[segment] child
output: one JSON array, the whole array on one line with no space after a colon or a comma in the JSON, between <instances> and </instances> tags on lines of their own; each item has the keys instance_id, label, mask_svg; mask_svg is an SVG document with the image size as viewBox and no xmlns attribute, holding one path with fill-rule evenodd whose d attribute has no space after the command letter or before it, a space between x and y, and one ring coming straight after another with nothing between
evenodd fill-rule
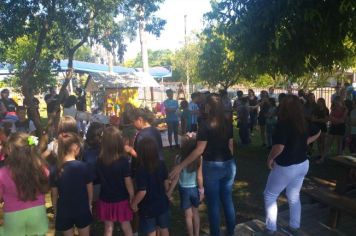
<instances>
[{"instance_id":1,"label":"child","mask_svg":"<svg viewBox=\"0 0 356 236\"><path fill-rule=\"evenodd\" d=\"M172 150L172 134L174 137L176 147L178 147L178 134L179 118L177 114L177 112L179 108L178 101L173 99L173 90L169 89L166 92L167 98L164 102L164 105L166 113L166 121L168 128L168 138L170 147Z\"/></svg>"},{"instance_id":2,"label":"child","mask_svg":"<svg viewBox=\"0 0 356 236\"><path fill-rule=\"evenodd\" d=\"M140 231L144 234L150 236L156 235L156 229L159 227L160 236L169 236L168 226L169 228L169 201L166 192L168 190L169 184L167 169L163 161L160 161L157 147L153 139L147 137L142 139L137 150L139 165L135 177L137 189L137 192L131 204L132 209L136 212L139 211L140 219Z\"/></svg>"},{"instance_id":3,"label":"child","mask_svg":"<svg viewBox=\"0 0 356 236\"><path fill-rule=\"evenodd\" d=\"M23 106L18 106L16 109L16 114L18 118L18 121L15 122L13 132L24 132L30 134L34 134L34 133L36 130L36 128L32 120L30 120L27 118L26 117L26 108Z\"/></svg>"},{"instance_id":4,"label":"child","mask_svg":"<svg viewBox=\"0 0 356 236\"><path fill-rule=\"evenodd\" d=\"M130 175L130 168L129 159L123 155L124 151L124 142L119 130L115 127L112 126L105 129L103 133L100 156L97 167L98 176L101 183L101 189L99 198L97 215L99 220L104 221L105 225L105 231L104 235L108 236L113 234L114 222L118 222L120 223L125 236L132 236L132 229L130 223L133 217L133 213L130 207L130 203L133 198L134 194L133 184Z\"/></svg>"},{"instance_id":5,"label":"child","mask_svg":"<svg viewBox=\"0 0 356 236\"><path fill-rule=\"evenodd\" d=\"M269 98L269 104L270 104L267 115L266 116L266 131L267 143L267 147L269 150L272 146L272 137L274 133L275 128L277 123L277 112L276 102L275 98Z\"/></svg>"},{"instance_id":6,"label":"child","mask_svg":"<svg viewBox=\"0 0 356 236\"><path fill-rule=\"evenodd\" d=\"M52 202L55 212L55 227L57 231L62 231L64 235L74 235L73 228L75 225L78 229L80 236L89 236L90 226L92 219L91 206L93 193L92 176L87 164L76 160L76 158L80 152L81 141L78 135L74 133L62 133L58 139L58 164L56 169L51 172L51 190Z\"/></svg>"},{"instance_id":7,"label":"child","mask_svg":"<svg viewBox=\"0 0 356 236\"><path fill-rule=\"evenodd\" d=\"M327 147L329 148L329 153L334 141L336 141L337 145L337 153L338 155L342 155L342 144L343 140L346 130L346 124L347 110L341 97L340 96L336 96L333 101L331 106L331 110L329 118L330 118L330 128L329 132L330 136Z\"/></svg>"},{"instance_id":8,"label":"child","mask_svg":"<svg viewBox=\"0 0 356 236\"><path fill-rule=\"evenodd\" d=\"M181 100L180 107L182 111L181 114L181 133L184 134L185 134L191 129L190 126L191 115L190 114L189 105L187 101L185 100L183 100L182 102Z\"/></svg>"},{"instance_id":9,"label":"child","mask_svg":"<svg viewBox=\"0 0 356 236\"><path fill-rule=\"evenodd\" d=\"M93 177L93 201L95 202L97 201L99 197L100 187L99 181L97 177L96 172L97 161L99 157L100 152L100 148L103 130L104 126L102 124L94 122L95 123L91 123L86 134L86 138L84 148L82 161L86 163L91 170Z\"/></svg>"},{"instance_id":10,"label":"child","mask_svg":"<svg viewBox=\"0 0 356 236\"><path fill-rule=\"evenodd\" d=\"M159 157L160 160L163 160L163 147L162 138L160 133L155 127L151 126L152 121L153 123L154 117L152 113L152 112L146 109L135 109L132 114L133 122L135 127L138 131L135 138L134 142L134 146L133 148L126 145L125 148L126 152L128 152L131 156L136 157L137 157L137 151L140 143L143 138L149 137L153 139L158 149Z\"/></svg>"},{"instance_id":11,"label":"child","mask_svg":"<svg viewBox=\"0 0 356 236\"><path fill-rule=\"evenodd\" d=\"M36 148L38 142L36 137L23 133L15 133L10 136L6 149L7 157L5 161L5 167L0 169L0 197L4 202L4 209L5 213L4 220L4 235L45 235L48 230L48 222L45 205L45 194L48 190L48 171L43 161L37 154Z\"/></svg>"},{"instance_id":12,"label":"child","mask_svg":"<svg viewBox=\"0 0 356 236\"><path fill-rule=\"evenodd\" d=\"M317 106L316 106L312 115L312 118L313 124L321 130L321 134L318 140L318 148L320 157L321 158L317 160L317 163L321 163L324 161L326 148L327 129L327 125L329 114L329 110L326 105L325 99L323 98L318 98L317 102Z\"/></svg>"},{"instance_id":13,"label":"child","mask_svg":"<svg viewBox=\"0 0 356 236\"><path fill-rule=\"evenodd\" d=\"M202 158L199 158L183 169L179 177L179 188L181 207L185 212L185 218L187 230L189 236L199 236L200 228L200 222L199 211L198 207L204 196L204 191L202 173ZM195 135L187 134L184 138L181 147L181 152L179 156L177 156L176 161L177 164L181 163L194 150L196 146L196 139ZM175 187L178 181L177 177L173 182L169 189L167 194L169 198L170 198Z\"/></svg>"}]
</instances>

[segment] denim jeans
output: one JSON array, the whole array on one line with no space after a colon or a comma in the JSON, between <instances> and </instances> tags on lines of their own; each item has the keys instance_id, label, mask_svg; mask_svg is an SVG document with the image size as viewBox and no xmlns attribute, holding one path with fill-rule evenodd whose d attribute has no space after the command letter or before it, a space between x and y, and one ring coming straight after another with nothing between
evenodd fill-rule
<instances>
[{"instance_id":1,"label":"denim jeans","mask_svg":"<svg viewBox=\"0 0 356 236\"><path fill-rule=\"evenodd\" d=\"M249 124L247 123L239 123L239 134L240 140L242 145L248 145L250 143L250 139Z\"/></svg>"},{"instance_id":2,"label":"denim jeans","mask_svg":"<svg viewBox=\"0 0 356 236\"><path fill-rule=\"evenodd\" d=\"M223 162L203 161L203 173L205 193L208 212L209 223L210 231L211 236L220 236L220 204L222 204L224 212L228 235L233 235L236 221L235 210L233 203L232 194L232 190L236 172L236 165L234 159L227 161Z\"/></svg>"},{"instance_id":3,"label":"denim jeans","mask_svg":"<svg viewBox=\"0 0 356 236\"><path fill-rule=\"evenodd\" d=\"M277 216L278 212L277 203L277 199L282 191L286 188L286 193L290 210L290 220L289 224L292 228L296 229L300 228L301 209L300 196L300 190L302 186L304 178L308 171L309 167L309 161L307 160L301 163L289 166L280 166L276 164L274 168L270 172L264 193L264 197L266 214L266 226L268 230L275 231L277 230Z\"/></svg>"}]
</instances>

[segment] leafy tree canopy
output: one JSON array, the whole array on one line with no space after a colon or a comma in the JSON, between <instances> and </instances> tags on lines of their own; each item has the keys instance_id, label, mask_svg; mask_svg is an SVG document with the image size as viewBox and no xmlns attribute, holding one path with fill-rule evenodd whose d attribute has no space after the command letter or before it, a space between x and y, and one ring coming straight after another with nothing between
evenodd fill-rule
<instances>
[{"instance_id":1,"label":"leafy tree canopy","mask_svg":"<svg viewBox=\"0 0 356 236\"><path fill-rule=\"evenodd\" d=\"M240 1L228 0L214 0L212 4L212 11L206 15L210 24L218 27L231 41L231 50L237 53L236 55L248 64L250 68L249 72L254 72L262 74L267 73L273 76L278 73L297 77L313 71L319 68L348 67L352 66L350 58L355 56L356 28L356 2L352 0L293 0L289 1L281 0L244 0Z\"/></svg>"}]
</instances>

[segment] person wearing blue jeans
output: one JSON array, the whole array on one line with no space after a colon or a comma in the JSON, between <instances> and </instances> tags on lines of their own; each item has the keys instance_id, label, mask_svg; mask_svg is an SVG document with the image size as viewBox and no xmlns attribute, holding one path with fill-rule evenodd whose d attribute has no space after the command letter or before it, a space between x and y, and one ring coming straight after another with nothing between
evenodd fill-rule
<instances>
[{"instance_id":1,"label":"person wearing blue jeans","mask_svg":"<svg viewBox=\"0 0 356 236\"><path fill-rule=\"evenodd\" d=\"M300 193L304 178L308 171L309 167L309 163L307 156L308 145L316 140L320 134L320 129L316 127L307 125L303 112L303 108L298 97L291 95L287 95L282 101L279 108L278 120L273 138L273 145L267 160L267 164L271 171L269 175L264 193L264 197L266 216L266 229L268 234L274 234L277 230L277 214L278 216L277 200L281 192L285 189L290 209L290 219L288 231L292 234L296 233L300 227L301 210Z\"/></svg>"},{"instance_id":2,"label":"person wearing blue jeans","mask_svg":"<svg viewBox=\"0 0 356 236\"><path fill-rule=\"evenodd\" d=\"M174 167L169 176L171 180L175 179L181 172L184 168L201 156L203 157L203 180L205 195L207 200L207 204L210 232L211 236L220 236L220 205L222 205L224 213L227 231L227 235L233 235L236 221L236 217L235 210L232 198L232 190L236 172L236 167L233 155L233 131L232 122L224 114L224 107L218 94L211 94L207 97L206 104L207 118L202 120L199 124L197 135L197 144L195 148L184 161Z\"/></svg>"},{"instance_id":3,"label":"person wearing blue jeans","mask_svg":"<svg viewBox=\"0 0 356 236\"><path fill-rule=\"evenodd\" d=\"M234 159L227 161L223 162L203 161L203 176L206 201L207 201L209 222L215 222L212 224L210 224L210 235L219 235L220 229L219 230L220 222L220 203L222 206L224 211L228 235L233 235L236 220L235 213L232 196L232 190L236 172L236 165Z\"/></svg>"},{"instance_id":4,"label":"person wearing blue jeans","mask_svg":"<svg viewBox=\"0 0 356 236\"><path fill-rule=\"evenodd\" d=\"M179 118L177 114L179 107L178 101L173 99L173 91L169 88L166 92L168 99L164 100L164 105L166 113L166 121L168 128L168 139L170 147L171 149L172 147L172 134L173 134L175 142L176 147L178 147L178 134Z\"/></svg>"}]
</instances>

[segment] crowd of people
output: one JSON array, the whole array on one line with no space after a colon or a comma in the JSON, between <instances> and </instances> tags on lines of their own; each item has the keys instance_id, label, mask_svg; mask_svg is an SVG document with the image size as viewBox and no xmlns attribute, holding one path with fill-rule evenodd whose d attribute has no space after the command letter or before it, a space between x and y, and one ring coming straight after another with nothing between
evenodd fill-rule
<instances>
[{"instance_id":1,"label":"crowd of people","mask_svg":"<svg viewBox=\"0 0 356 236\"><path fill-rule=\"evenodd\" d=\"M155 126L155 117L153 112L146 108L136 108L127 103L118 125L110 125L92 122L87 127L76 119L76 111L85 111L85 92L77 89L77 96L68 96L63 104L54 89L46 97L48 118L54 125L38 138L34 136L36 128L30 118L26 117L26 106L18 106L15 101L9 98L9 91L5 89L1 91L0 109L2 118L0 132L0 197L4 202L4 235L45 235L48 229L48 222L44 195L50 191L55 217L55 229L66 235L74 235L74 226L78 229L79 235L90 235L90 226L94 219L104 222L104 235L113 235L114 222L119 222L125 236L129 236L139 232L145 235L169 235L170 219L170 204L175 188L179 185L180 207L184 211L187 235L197 236L200 232L199 206L204 199L206 203L211 236L220 236L221 210L225 213L226 235L233 235L236 222L236 216L232 193L236 172L233 127L237 122L240 147L250 144L252 135L258 124L263 146L270 149L266 165L271 169L264 193L267 233L272 234L277 230L277 198L285 188L290 208L290 231L295 232L300 228L301 208L299 194L304 178L308 171L311 146L318 139L319 162L323 161L330 150L331 142L337 142L337 152L341 153L349 144L351 153L356 152L356 104L352 88L337 88L332 98L330 113L323 98L316 100L314 94L300 90L297 95L288 93L275 94L273 88L256 95L251 88L246 96L238 90L236 100L232 102L225 90L215 93L206 92L202 93L196 92L191 95L191 101L176 101L172 90L167 90L167 99L163 103L168 131L169 147L179 149L173 169L169 171L166 166L161 133ZM63 116L58 118L62 103Z\"/></svg>"}]
</instances>

